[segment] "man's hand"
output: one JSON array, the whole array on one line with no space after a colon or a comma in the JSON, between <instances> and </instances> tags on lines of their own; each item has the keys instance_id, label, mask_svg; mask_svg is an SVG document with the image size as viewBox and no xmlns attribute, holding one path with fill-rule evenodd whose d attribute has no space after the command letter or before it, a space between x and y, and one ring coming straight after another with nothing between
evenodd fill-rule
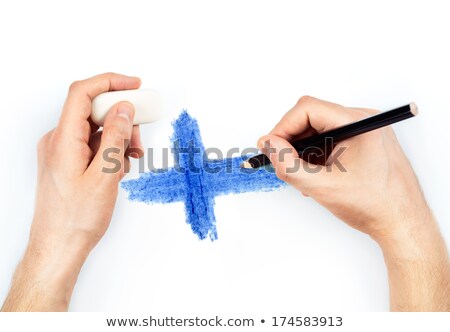
<instances>
[{"instance_id":1,"label":"man's hand","mask_svg":"<svg viewBox=\"0 0 450 332\"><path fill-rule=\"evenodd\" d=\"M133 127L134 106L127 102L121 102L112 107L108 114L102 132L90 119L92 99L101 93L116 90L138 89L140 85L140 79L116 74L108 73L82 81L74 82L71 86L57 127L42 138L38 145L38 179L34 218L31 229L29 243L25 254L16 271L11 289L2 310L9 311L66 311L79 272L87 256L107 230L111 219L118 191L118 184L129 164L128 155L140 157L142 153L138 126ZM112 165L103 159L103 150L114 147L120 153L108 155L120 161L122 167L116 172L105 172L104 168L111 169Z\"/></svg>"},{"instance_id":2,"label":"man's hand","mask_svg":"<svg viewBox=\"0 0 450 332\"><path fill-rule=\"evenodd\" d=\"M388 269L390 286L391 306L392 310L450 310L450 267L446 248L434 218L426 202L416 177L391 128L387 127L358 136L339 143L323 164L316 165L300 158L289 142L298 138L325 131L353 122L377 113L376 110L349 108L310 97L302 97L294 107L286 114L269 134L260 138L257 146L269 156L278 177L292 185L305 195L313 198L349 225L369 235L381 245Z\"/></svg>"}]
</instances>

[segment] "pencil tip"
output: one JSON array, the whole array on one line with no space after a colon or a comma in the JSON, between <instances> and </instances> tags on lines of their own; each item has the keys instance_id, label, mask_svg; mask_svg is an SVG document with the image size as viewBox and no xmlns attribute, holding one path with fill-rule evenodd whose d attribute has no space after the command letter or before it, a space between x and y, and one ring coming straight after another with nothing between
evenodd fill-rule
<instances>
[{"instance_id":1,"label":"pencil tip","mask_svg":"<svg viewBox=\"0 0 450 332\"><path fill-rule=\"evenodd\" d=\"M418 109L417 105L413 102L411 102L409 106L410 106L410 110L413 115L416 116L418 113Z\"/></svg>"},{"instance_id":2,"label":"pencil tip","mask_svg":"<svg viewBox=\"0 0 450 332\"><path fill-rule=\"evenodd\" d=\"M252 168L252 165L247 161L243 161L245 162L241 163L240 167L243 168Z\"/></svg>"}]
</instances>

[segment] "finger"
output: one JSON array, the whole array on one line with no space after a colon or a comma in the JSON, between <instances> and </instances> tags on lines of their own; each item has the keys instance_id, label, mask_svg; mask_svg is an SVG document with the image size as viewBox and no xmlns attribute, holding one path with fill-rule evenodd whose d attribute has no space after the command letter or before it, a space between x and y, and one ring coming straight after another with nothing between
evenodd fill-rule
<instances>
[{"instance_id":1,"label":"finger","mask_svg":"<svg viewBox=\"0 0 450 332\"><path fill-rule=\"evenodd\" d=\"M363 112L367 114L369 116L375 115L380 113L380 111L375 109L361 108L351 107L350 109Z\"/></svg>"},{"instance_id":2,"label":"finger","mask_svg":"<svg viewBox=\"0 0 450 332\"><path fill-rule=\"evenodd\" d=\"M288 140L291 142L315 135L318 133L316 130L311 127L310 127L304 131L303 132L299 134L294 136L290 139Z\"/></svg>"},{"instance_id":3,"label":"finger","mask_svg":"<svg viewBox=\"0 0 450 332\"><path fill-rule=\"evenodd\" d=\"M131 167L129 158L130 157L126 156L124 158L124 171L125 173L129 173Z\"/></svg>"},{"instance_id":4,"label":"finger","mask_svg":"<svg viewBox=\"0 0 450 332\"><path fill-rule=\"evenodd\" d=\"M88 120L90 127L91 131L90 129L91 134L92 134L98 131L99 127L98 125L94 123L90 116L89 116Z\"/></svg>"},{"instance_id":5,"label":"finger","mask_svg":"<svg viewBox=\"0 0 450 332\"><path fill-rule=\"evenodd\" d=\"M144 150L141 144L140 137L139 126L133 126L130 142L127 149L126 148L125 156L129 156L129 157L138 159L144 156ZM98 131L91 135L89 142L89 146L91 149L94 155L97 153L100 147L101 139L102 135L102 131Z\"/></svg>"},{"instance_id":6,"label":"finger","mask_svg":"<svg viewBox=\"0 0 450 332\"><path fill-rule=\"evenodd\" d=\"M134 106L128 102L121 102L113 106L108 113L105 119L100 145L98 150L86 172L89 177L93 177L98 185L113 189L118 183L125 173L125 152L130 141L132 132L134 115Z\"/></svg>"},{"instance_id":7,"label":"finger","mask_svg":"<svg viewBox=\"0 0 450 332\"><path fill-rule=\"evenodd\" d=\"M125 154L127 156L138 159L144 156L144 149L141 143L140 131L140 127L138 125L134 125L132 131L130 143L128 148Z\"/></svg>"},{"instance_id":8,"label":"finger","mask_svg":"<svg viewBox=\"0 0 450 332\"><path fill-rule=\"evenodd\" d=\"M315 131L320 133L357 120L362 117L363 113L359 110L346 108L340 105L318 99L313 97L303 96L291 110L287 112L279 122L272 130L269 134L278 136L290 141L295 137L303 133L311 128Z\"/></svg>"},{"instance_id":9,"label":"finger","mask_svg":"<svg viewBox=\"0 0 450 332\"><path fill-rule=\"evenodd\" d=\"M98 151L100 147L102 134L102 131L98 131L91 135L89 142L89 146L93 153L94 156Z\"/></svg>"},{"instance_id":10,"label":"finger","mask_svg":"<svg viewBox=\"0 0 450 332\"><path fill-rule=\"evenodd\" d=\"M286 139L273 135L267 135L260 138L258 145L259 149L268 156L276 172L276 175L282 180L292 185L303 192L308 192L309 189L323 181L323 175L325 172L325 166L312 164L300 158L298 153Z\"/></svg>"},{"instance_id":11,"label":"finger","mask_svg":"<svg viewBox=\"0 0 450 332\"><path fill-rule=\"evenodd\" d=\"M81 139L86 143L88 143L91 127L87 121L91 113L91 100L101 93L110 91L121 90L135 89L139 88L141 82L139 78L112 73L105 73L85 80L73 82L70 89L64 105L62 114L58 125L65 135Z\"/></svg>"}]
</instances>

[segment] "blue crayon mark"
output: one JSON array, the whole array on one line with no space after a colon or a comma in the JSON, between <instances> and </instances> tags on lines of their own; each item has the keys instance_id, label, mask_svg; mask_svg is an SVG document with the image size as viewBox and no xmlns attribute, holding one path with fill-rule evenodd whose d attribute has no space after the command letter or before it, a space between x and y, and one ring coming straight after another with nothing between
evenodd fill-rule
<instances>
[{"instance_id":1,"label":"blue crayon mark","mask_svg":"<svg viewBox=\"0 0 450 332\"><path fill-rule=\"evenodd\" d=\"M129 200L140 201L148 203L161 203L184 202L187 221L196 235L202 240L208 237L212 240L217 240L216 218L214 212L214 197L221 195L234 194L255 191L269 191L283 187L285 183L278 179L275 174L265 169L249 170L240 168L240 164L250 156L242 156L220 160L207 159L201 137L197 121L190 116L187 112L183 111L173 124L174 132L171 138L172 150L174 157L174 168L162 169L142 174L139 178L123 182L122 187L129 192Z\"/></svg>"}]
</instances>

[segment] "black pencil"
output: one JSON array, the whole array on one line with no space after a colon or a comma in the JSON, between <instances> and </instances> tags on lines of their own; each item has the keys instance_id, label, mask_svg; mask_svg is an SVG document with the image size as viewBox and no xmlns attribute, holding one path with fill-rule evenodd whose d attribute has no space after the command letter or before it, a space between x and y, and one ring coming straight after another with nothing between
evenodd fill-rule
<instances>
[{"instance_id":1,"label":"black pencil","mask_svg":"<svg viewBox=\"0 0 450 332\"><path fill-rule=\"evenodd\" d=\"M302 153L308 149L312 149L317 148L321 149L329 142L335 144L346 139L401 121L417 115L418 111L417 106L413 103L388 111L377 114L366 118L328 131L292 142L291 143L292 145L302 157ZM269 158L264 154L259 154L252 157L242 163L240 167L247 168L256 168L271 164Z\"/></svg>"}]
</instances>

